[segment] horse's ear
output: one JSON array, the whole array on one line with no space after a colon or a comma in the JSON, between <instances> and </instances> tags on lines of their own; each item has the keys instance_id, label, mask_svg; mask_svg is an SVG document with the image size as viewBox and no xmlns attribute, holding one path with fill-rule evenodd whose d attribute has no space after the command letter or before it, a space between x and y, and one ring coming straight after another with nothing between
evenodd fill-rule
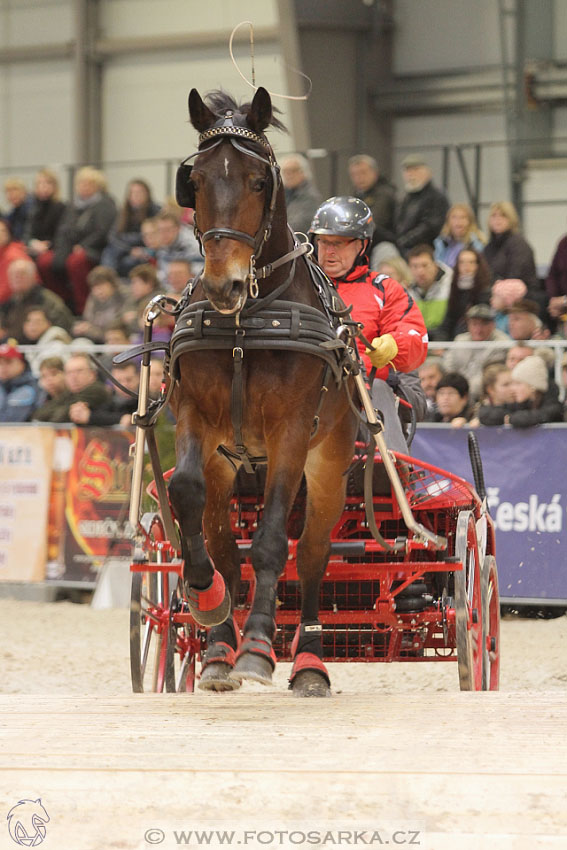
<instances>
[{"instance_id":1,"label":"horse's ear","mask_svg":"<svg viewBox=\"0 0 567 850\"><path fill-rule=\"evenodd\" d=\"M263 132L270 123L272 119L272 104L270 96L267 90L263 87L259 87L256 92L252 101L250 109L247 118L248 123L251 129L258 133Z\"/></svg>"},{"instance_id":2,"label":"horse's ear","mask_svg":"<svg viewBox=\"0 0 567 850\"><path fill-rule=\"evenodd\" d=\"M201 133L208 129L214 124L217 119L213 112L206 106L197 90L194 87L190 92L188 100L189 113L191 122L195 129Z\"/></svg>"}]
</instances>

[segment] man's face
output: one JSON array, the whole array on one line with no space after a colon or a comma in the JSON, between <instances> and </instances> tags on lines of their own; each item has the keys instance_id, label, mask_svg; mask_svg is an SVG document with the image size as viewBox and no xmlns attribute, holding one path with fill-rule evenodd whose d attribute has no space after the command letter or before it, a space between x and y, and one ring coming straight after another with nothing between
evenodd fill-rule
<instances>
[{"instance_id":1,"label":"man's face","mask_svg":"<svg viewBox=\"0 0 567 850\"><path fill-rule=\"evenodd\" d=\"M174 243L179 233L179 226L175 224L175 222L168 219L158 221L157 227L159 239L159 243L161 247L168 247Z\"/></svg>"},{"instance_id":2,"label":"man's face","mask_svg":"<svg viewBox=\"0 0 567 850\"><path fill-rule=\"evenodd\" d=\"M89 364L86 359L82 358L70 358L65 365L65 381L68 389L74 393L79 392L91 384L96 380L96 372Z\"/></svg>"},{"instance_id":3,"label":"man's face","mask_svg":"<svg viewBox=\"0 0 567 850\"><path fill-rule=\"evenodd\" d=\"M305 179L305 175L298 160L291 159L282 163L281 172L282 181L285 188L293 189L300 185Z\"/></svg>"},{"instance_id":4,"label":"man's face","mask_svg":"<svg viewBox=\"0 0 567 850\"><path fill-rule=\"evenodd\" d=\"M112 370L112 376L121 384L128 389L134 392L138 392L139 384L139 370L128 363L127 368L114 367ZM120 387L116 387L116 392L122 396L128 395L122 391Z\"/></svg>"},{"instance_id":5,"label":"man's face","mask_svg":"<svg viewBox=\"0 0 567 850\"><path fill-rule=\"evenodd\" d=\"M378 173L370 164L363 162L349 165L349 177L354 188L358 191L365 192L373 186L378 177Z\"/></svg>"},{"instance_id":6,"label":"man's face","mask_svg":"<svg viewBox=\"0 0 567 850\"><path fill-rule=\"evenodd\" d=\"M418 191L421 189L428 183L431 178L431 172L428 166L422 165L417 166L412 166L408 168L402 168L402 174L405 188L407 192Z\"/></svg>"},{"instance_id":7,"label":"man's face","mask_svg":"<svg viewBox=\"0 0 567 850\"><path fill-rule=\"evenodd\" d=\"M468 396L462 397L456 389L452 387L442 387L436 391L436 401L438 409L442 416L447 417L456 417L463 411L467 404Z\"/></svg>"},{"instance_id":8,"label":"man's face","mask_svg":"<svg viewBox=\"0 0 567 850\"><path fill-rule=\"evenodd\" d=\"M435 281L438 271L437 265L432 257L428 253L424 253L409 259L409 265L414 282L422 288L427 290Z\"/></svg>"},{"instance_id":9,"label":"man's face","mask_svg":"<svg viewBox=\"0 0 567 850\"><path fill-rule=\"evenodd\" d=\"M466 320L468 330L471 336L471 341L487 341L494 329L495 323L491 320L486 320L478 318L470 318Z\"/></svg>"},{"instance_id":10,"label":"man's face","mask_svg":"<svg viewBox=\"0 0 567 850\"><path fill-rule=\"evenodd\" d=\"M18 264L13 264L8 269L8 281L13 295L24 295L31 291L35 285L36 281L36 274L34 266L26 264L22 265Z\"/></svg>"},{"instance_id":11,"label":"man's face","mask_svg":"<svg viewBox=\"0 0 567 850\"><path fill-rule=\"evenodd\" d=\"M511 312L508 317L509 334L514 339L524 340L531 339L536 329L536 323L534 314L527 312Z\"/></svg>"},{"instance_id":12,"label":"man's face","mask_svg":"<svg viewBox=\"0 0 567 850\"><path fill-rule=\"evenodd\" d=\"M317 237L318 260L325 273L334 279L340 278L351 269L363 245L362 240L332 235L322 235Z\"/></svg>"},{"instance_id":13,"label":"man's face","mask_svg":"<svg viewBox=\"0 0 567 850\"><path fill-rule=\"evenodd\" d=\"M50 326L50 324L43 311L36 310L34 311L30 311L23 323L23 330L26 337L30 340L37 341Z\"/></svg>"},{"instance_id":14,"label":"man's face","mask_svg":"<svg viewBox=\"0 0 567 850\"><path fill-rule=\"evenodd\" d=\"M429 399L434 400L435 396L436 387L442 376L441 371L437 365L427 365L421 367L419 370L419 376L422 388L425 394Z\"/></svg>"}]
</instances>

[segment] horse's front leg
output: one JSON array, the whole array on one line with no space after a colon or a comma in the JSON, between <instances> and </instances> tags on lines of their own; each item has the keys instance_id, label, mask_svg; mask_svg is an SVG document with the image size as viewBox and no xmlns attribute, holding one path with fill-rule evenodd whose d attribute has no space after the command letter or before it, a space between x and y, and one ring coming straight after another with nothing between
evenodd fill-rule
<instances>
[{"instance_id":1,"label":"horse's front leg","mask_svg":"<svg viewBox=\"0 0 567 850\"><path fill-rule=\"evenodd\" d=\"M264 515L253 538L251 556L256 578L256 585L253 603L244 628L244 634L234 670L230 674L231 678L241 681L245 679L271 684L272 674L275 667L276 659L272 646L276 628L276 601L277 581L285 566L288 554L287 520L301 481L306 454L308 433L300 440L286 432L268 446L268 466L264 500Z\"/></svg>"},{"instance_id":2,"label":"horse's front leg","mask_svg":"<svg viewBox=\"0 0 567 850\"><path fill-rule=\"evenodd\" d=\"M215 568L206 550L203 531L203 518L206 496L206 489L203 468L216 448L213 437L201 438L198 430L183 428L178 420L176 443L177 464L169 484L169 497L181 530L184 562L184 583L190 611L196 622L204 626L214 626L224 622L230 612L231 607L230 594L220 573Z\"/></svg>"}]
</instances>

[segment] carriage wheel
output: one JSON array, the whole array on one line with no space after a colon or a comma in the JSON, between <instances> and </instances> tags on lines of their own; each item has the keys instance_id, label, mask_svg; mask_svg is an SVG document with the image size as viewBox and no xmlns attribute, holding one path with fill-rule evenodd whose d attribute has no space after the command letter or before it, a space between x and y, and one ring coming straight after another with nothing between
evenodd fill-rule
<instances>
[{"instance_id":1,"label":"carriage wheel","mask_svg":"<svg viewBox=\"0 0 567 850\"><path fill-rule=\"evenodd\" d=\"M169 622L168 604L169 594L169 573L165 570L158 572L132 572L130 619L130 660L132 687L135 693L163 691L165 683ZM165 535L161 518L157 513L146 513L141 520L142 526L154 542L165 542ZM167 557L160 551L148 551L148 559L151 564L167 563Z\"/></svg>"},{"instance_id":2,"label":"carriage wheel","mask_svg":"<svg viewBox=\"0 0 567 850\"><path fill-rule=\"evenodd\" d=\"M175 590L171 596L169 633L167 649L165 686L168 692L194 692L195 686L197 653L200 645L195 624L183 623L175 623L174 618L174 612L180 609L180 598L179 591Z\"/></svg>"},{"instance_id":3,"label":"carriage wheel","mask_svg":"<svg viewBox=\"0 0 567 850\"><path fill-rule=\"evenodd\" d=\"M484 562L481 579L481 587L482 599L484 648L483 659L483 690L499 690L500 654L500 606L496 560L493 556L487 556Z\"/></svg>"},{"instance_id":4,"label":"carriage wheel","mask_svg":"<svg viewBox=\"0 0 567 850\"><path fill-rule=\"evenodd\" d=\"M463 510L458 516L455 545L455 556L463 565L463 569L454 573L456 642L460 690L481 690L483 681L483 647L482 636L483 632L482 615L481 579L476 529L473 512Z\"/></svg>"}]
</instances>

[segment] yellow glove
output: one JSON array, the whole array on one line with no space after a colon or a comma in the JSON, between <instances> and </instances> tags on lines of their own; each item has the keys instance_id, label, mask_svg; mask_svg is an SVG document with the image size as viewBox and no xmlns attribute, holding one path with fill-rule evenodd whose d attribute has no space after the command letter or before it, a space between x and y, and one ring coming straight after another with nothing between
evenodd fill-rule
<instances>
[{"instance_id":1,"label":"yellow glove","mask_svg":"<svg viewBox=\"0 0 567 850\"><path fill-rule=\"evenodd\" d=\"M372 342L373 349L365 349L373 366L378 369L382 368L389 364L396 356L398 352L398 347L396 342L391 334L386 334L382 336L374 338Z\"/></svg>"}]
</instances>

